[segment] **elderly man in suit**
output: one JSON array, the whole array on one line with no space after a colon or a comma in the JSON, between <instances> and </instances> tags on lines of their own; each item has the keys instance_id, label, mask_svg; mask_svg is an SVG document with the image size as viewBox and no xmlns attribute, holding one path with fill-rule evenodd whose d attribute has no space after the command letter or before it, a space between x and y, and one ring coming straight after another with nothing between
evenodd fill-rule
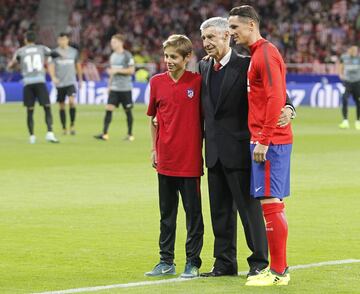
<instances>
[{"instance_id":1,"label":"elderly man in suit","mask_svg":"<svg viewBox=\"0 0 360 294\"><path fill-rule=\"evenodd\" d=\"M230 47L230 38L229 27L227 19L219 17L214 17L203 22L200 28L204 49L210 58L200 61L199 70L202 76L202 105L205 124L205 157L208 170L208 180L212 226L215 239L214 246L214 253L215 261L213 269L207 273L203 273L202 276L211 277L229 275L237 275L238 269L236 255L236 237L237 212L239 212L245 235L247 244L252 254L247 258L249 269L248 277L255 275L268 266L268 247L265 228L261 206L259 201L250 196L251 159L249 146L250 136L248 122L247 73L250 61L250 57L239 55ZM287 102L291 107L285 107L278 124L287 125L294 110L289 98Z\"/></svg>"}]
</instances>

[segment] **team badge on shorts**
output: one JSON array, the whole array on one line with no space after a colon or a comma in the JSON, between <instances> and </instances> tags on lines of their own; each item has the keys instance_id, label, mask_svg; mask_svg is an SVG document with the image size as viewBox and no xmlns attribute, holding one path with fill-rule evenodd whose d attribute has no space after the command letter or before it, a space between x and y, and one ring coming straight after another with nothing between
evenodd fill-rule
<instances>
[{"instance_id":1,"label":"team badge on shorts","mask_svg":"<svg viewBox=\"0 0 360 294\"><path fill-rule=\"evenodd\" d=\"M187 97L190 99L194 97L194 90L192 89L187 89Z\"/></svg>"}]
</instances>

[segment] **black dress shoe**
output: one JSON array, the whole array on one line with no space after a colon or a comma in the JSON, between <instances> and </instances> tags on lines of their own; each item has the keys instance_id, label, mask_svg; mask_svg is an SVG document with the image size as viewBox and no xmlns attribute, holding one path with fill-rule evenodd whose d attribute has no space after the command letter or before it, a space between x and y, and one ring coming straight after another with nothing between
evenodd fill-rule
<instances>
[{"instance_id":1,"label":"black dress shoe","mask_svg":"<svg viewBox=\"0 0 360 294\"><path fill-rule=\"evenodd\" d=\"M229 276L237 276L238 274L237 272L226 270L228 271L218 270L214 268L212 271L200 274L201 277L212 277Z\"/></svg>"}]
</instances>

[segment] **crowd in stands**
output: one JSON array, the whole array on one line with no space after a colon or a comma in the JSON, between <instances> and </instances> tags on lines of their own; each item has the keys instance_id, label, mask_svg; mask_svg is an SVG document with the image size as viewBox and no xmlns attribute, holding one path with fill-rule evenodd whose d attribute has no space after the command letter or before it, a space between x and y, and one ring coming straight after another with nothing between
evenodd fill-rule
<instances>
[{"instance_id":1,"label":"crowd in stands","mask_svg":"<svg viewBox=\"0 0 360 294\"><path fill-rule=\"evenodd\" d=\"M12 56L16 49L20 47L23 43L24 34L27 30L31 30L35 28L36 16L37 11L40 0L0 0L0 72L6 68L7 63Z\"/></svg>"},{"instance_id":2,"label":"crowd in stands","mask_svg":"<svg viewBox=\"0 0 360 294\"><path fill-rule=\"evenodd\" d=\"M360 5L358 0L267 0L245 1L216 0L212 1L194 0L145 0L127 1L105 0L77 0L70 17L67 30L71 35L72 42L79 44L81 51L81 57L84 62L93 62L101 73L107 65L108 58L111 52L109 41L112 35L118 32L124 33L127 37L126 46L134 55L137 64L151 64L150 71L155 72L164 70L162 59L162 43L171 33L184 33L193 41L195 56L193 63L204 55L199 28L203 20L215 16L227 16L227 12L234 6L245 4L251 4L257 9L261 17L261 30L263 35L277 46L288 64L307 64L314 65L328 63L336 63L337 59L346 49L348 45L360 41ZM2 13L0 22L1 34L0 58L7 57L19 44L19 39L24 31L33 25L28 19L32 19L36 9L37 0L18 0L9 2L18 3L23 1L23 5L13 5L18 8L8 8Z\"/></svg>"}]
</instances>

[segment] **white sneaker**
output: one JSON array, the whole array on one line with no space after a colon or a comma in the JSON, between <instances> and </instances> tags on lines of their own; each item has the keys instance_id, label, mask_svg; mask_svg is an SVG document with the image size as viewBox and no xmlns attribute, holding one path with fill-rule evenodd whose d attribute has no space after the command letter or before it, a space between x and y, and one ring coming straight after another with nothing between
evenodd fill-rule
<instances>
[{"instance_id":1,"label":"white sneaker","mask_svg":"<svg viewBox=\"0 0 360 294\"><path fill-rule=\"evenodd\" d=\"M58 139L56 138L53 132L47 132L45 139L49 142L54 143L59 143Z\"/></svg>"},{"instance_id":2,"label":"white sneaker","mask_svg":"<svg viewBox=\"0 0 360 294\"><path fill-rule=\"evenodd\" d=\"M350 127L349 121L346 119L345 119L339 124L339 128L342 129L349 129Z\"/></svg>"},{"instance_id":3,"label":"white sneaker","mask_svg":"<svg viewBox=\"0 0 360 294\"><path fill-rule=\"evenodd\" d=\"M124 137L123 141L130 141L131 142L135 140L135 137L132 135L128 135Z\"/></svg>"},{"instance_id":4,"label":"white sneaker","mask_svg":"<svg viewBox=\"0 0 360 294\"><path fill-rule=\"evenodd\" d=\"M356 120L355 123L355 128L356 130L360 130L360 121L358 120Z\"/></svg>"},{"instance_id":5,"label":"white sneaker","mask_svg":"<svg viewBox=\"0 0 360 294\"><path fill-rule=\"evenodd\" d=\"M35 135L31 135L29 139L29 143L31 144L35 144L36 142L36 136Z\"/></svg>"}]
</instances>

